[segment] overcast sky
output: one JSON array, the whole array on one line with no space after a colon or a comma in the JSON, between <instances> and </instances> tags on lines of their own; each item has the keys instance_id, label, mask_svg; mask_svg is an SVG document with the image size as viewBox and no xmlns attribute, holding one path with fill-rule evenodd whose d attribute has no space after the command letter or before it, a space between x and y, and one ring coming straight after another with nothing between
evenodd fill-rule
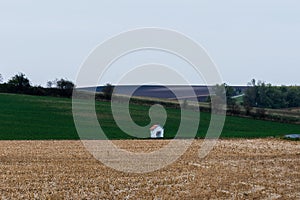
<instances>
[{"instance_id":1,"label":"overcast sky","mask_svg":"<svg viewBox=\"0 0 300 200\"><path fill-rule=\"evenodd\" d=\"M198 0L191 1L161 0L144 1L136 0L127 0L119 1L113 0L103 1L97 0L83 1L66 0L62 1L54 0L50 1L28 0L0 0L0 72L6 81L19 71L25 73L32 83L44 85L49 80L62 77L74 81L81 64L91 51L99 44L112 36L130 29L142 27L159 27L177 30L192 38L206 49L219 68L225 83L236 85L244 85L253 78L269 82L273 84L300 85L300 0L294 0L208 0L204 1ZM203 83L194 79L194 83Z\"/></svg>"}]
</instances>

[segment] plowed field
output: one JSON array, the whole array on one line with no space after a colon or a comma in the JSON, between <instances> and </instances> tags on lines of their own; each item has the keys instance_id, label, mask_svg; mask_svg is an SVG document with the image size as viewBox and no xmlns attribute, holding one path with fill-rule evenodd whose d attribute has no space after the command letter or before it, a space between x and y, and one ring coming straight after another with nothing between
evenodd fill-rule
<instances>
[{"instance_id":1,"label":"plowed field","mask_svg":"<svg viewBox=\"0 0 300 200\"><path fill-rule=\"evenodd\" d=\"M288 141L276 139L259 139L247 140L235 139L231 140L219 140L217 144L207 157L201 161L198 157L198 150L203 140L196 140L186 153L174 163L158 171L144 174L134 174L119 172L107 167L92 157L85 149L80 141L0 141L0 199L113 199L248 199L300 199L300 143L296 141ZM170 141L164 140L121 140L113 142L122 148L139 152L148 152L164 145Z\"/></svg>"}]
</instances>

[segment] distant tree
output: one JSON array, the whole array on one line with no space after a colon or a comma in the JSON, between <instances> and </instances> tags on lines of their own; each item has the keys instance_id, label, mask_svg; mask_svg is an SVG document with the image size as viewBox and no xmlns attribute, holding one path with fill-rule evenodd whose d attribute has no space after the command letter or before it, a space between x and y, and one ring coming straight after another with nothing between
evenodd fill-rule
<instances>
[{"instance_id":1,"label":"distant tree","mask_svg":"<svg viewBox=\"0 0 300 200\"><path fill-rule=\"evenodd\" d=\"M53 81L48 81L46 85L48 89L49 88L52 88L53 86Z\"/></svg>"},{"instance_id":2,"label":"distant tree","mask_svg":"<svg viewBox=\"0 0 300 200\"><path fill-rule=\"evenodd\" d=\"M12 86L17 89L17 92L23 91L31 87L29 79L24 75L26 74L20 73L18 74L13 77L8 81L8 85Z\"/></svg>"},{"instance_id":3,"label":"distant tree","mask_svg":"<svg viewBox=\"0 0 300 200\"><path fill-rule=\"evenodd\" d=\"M239 113L240 109L239 105L237 104L237 100L234 98L233 97L240 93L234 87L230 86L225 83L223 84L214 86L213 89L215 96L210 97L213 99L217 102L217 104L224 105L226 100L227 110L232 113L237 114ZM209 99L208 97L208 101L212 101ZM218 105L217 106L218 109ZM219 109L221 109L220 107Z\"/></svg>"},{"instance_id":4,"label":"distant tree","mask_svg":"<svg viewBox=\"0 0 300 200\"><path fill-rule=\"evenodd\" d=\"M248 87L243 98L243 104L246 111L246 113L248 116L253 108L253 107L257 106L257 100L256 102L257 95L257 91L256 80L254 79L252 79L251 82L248 83Z\"/></svg>"},{"instance_id":5,"label":"distant tree","mask_svg":"<svg viewBox=\"0 0 300 200\"><path fill-rule=\"evenodd\" d=\"M187 109L189 105L188 104L188 103L187 99L184 99L183 103L182 101L182 108Z\"/></svg>"},{"instance_id":6,"label":"distant tree","mask_svg":"<svg viewBox=\"0 0 300 200\"><path fill-rule=\"evenodd\" d=\"M48 81L46 84L47 88L58 88L58 85L56 85L60 82L64 82L69 80L64 79L60 79L60 80L56 78L56 79L52 81Z\"/></svg>"},{"instance_id":7,"label":"distant tree","mask_svg":"<svg viewBox=\"0 0 300 200\"><path fill-rule=\"evenodd\" d=\"M74 87L75 86L74 83L68 80L64 79L59 79L61 80L57 80L56 85L57 88L63 90L72 90Z\"/></svg>"},{"instance_id":8,"label":"distant tree","mask_svg":"<svg viewBox=\"0 0 300 200\"><path fill-rule=\"evenodd\" d=\"M232 98L233 97L237 94L236 93L233 87L231 86L227 86L229 85L224 84L226 95L227 105L230 106L236 104L236 99Z\"/></svg>"},{"instance_id":9,"label":"distant tree","mask_svg":"<svg viewBox=\"0 0 300 200\"><path fill-rule=\"evenodd\" d=\"M111 100L114 88L114 86L109 83L108 83L103 87L102 91L104 99L109 100Z\"/></svg>"},{"instance_id":10,"label":"distant tree","mask_svg":"<svg viewBox=\"0 0 300 200\"><path fill-rule=\"evenodd\" d=\"M0 75L0 83L4 82L3 81L3 78L1 74Z\"/></svg>"},{"instance_id":11,"label":"distant tree","mask_svg":"<svg viewBox=\"0 0 300 200\"><path fill-rule=\"evenodd\" d=\"M226 93L225 84L220 85L218 84L214 86L212 88L214 95L211 95L210 97L211 105L214 106L216 112L218 112L227 108L223 106L226 105Z\"/></svg>"},{"instance_id":12,"label":"distant tree","mask_svg":"<svg viewBox=\"0 0 300 200\"><path fill-rule=\"evenodd\" d=\"M290 86L288 90L286 95L286 99L288 104L288 107L300 107L300 87L294 86Z\"/></svg>"},{"instance_id":13,"label":"distant tree","mask_svg":"<svg viewBox=\"0 0 300 200\"><path fill-rule=\"evenodd\" d=\"M66 79L60 78L62 79L56 79L53 83L53 85L56 85L56 88L59 89L60 93L60 96L68 97L72 96L73 88L75 87L74 83Z\"/></svg>"},{"instance_id":14,"label":"distant tree","mask_svg":"<svg viewBox=\"0 0 300 200\"><path fill-rule=\"evenodd\" d=\"M237 103L237 100L233 97L236 96L238 94L240 94L240 92L233 87L226 84L224 84L225 89L226 93L226 98L227 106L230 111L235 114L238 114L240 111L240 107Z\"/></svg>"}]
</instances>

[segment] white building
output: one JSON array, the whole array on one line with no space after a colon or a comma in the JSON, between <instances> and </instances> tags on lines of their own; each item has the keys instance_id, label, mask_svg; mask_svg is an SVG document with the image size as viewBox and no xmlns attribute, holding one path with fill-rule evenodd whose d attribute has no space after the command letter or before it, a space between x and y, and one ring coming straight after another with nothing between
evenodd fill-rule
<instances>
[{"instance_id":1,"label":"white building","mask_svg":"<svg viewBox=\"0 0 300 200\"><path fill-rule=\"evenodd\" d=\"M164 131L163 127L162 127L159 125L153 125L150 129L151 138L163 138L164 136Z\"/></svg>"}]
</instances>

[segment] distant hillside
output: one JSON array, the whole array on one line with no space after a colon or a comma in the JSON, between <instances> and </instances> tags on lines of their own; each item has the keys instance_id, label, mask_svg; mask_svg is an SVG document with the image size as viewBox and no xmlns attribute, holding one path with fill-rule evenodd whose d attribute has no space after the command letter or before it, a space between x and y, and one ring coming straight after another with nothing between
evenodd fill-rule
<instances>
[{"instance_id":1,"label":"distant hillside","mask_svg":"<svg viewBox=\"0 0 300 200\"><path fill-rule=\"evenodd\" d=\"M162 98L167 99L190 100L194 100L194 97L191 95L193 91L191 90L190 86L175 85L170 86L166 87L167 86L151 85L145 85L141 86L131 85L123 85L121 86L115 86L115 93L118 94L126 95L143 97ZM199 102L203 102L207 100L207 98L209 95L209 90L211 86L191 86L193 88L194 92L196 95ZM99 86L97 87L90 87L80 88L81 90L101 92L104 87L105 86ZM233 86L235 90L242 92L248 87L246 86ZM130 94L131 91L134 91L133 95ZM172 92L173 90L176 94L176 95ZM176 97L177 94L177 99Z\"/></svg>"}]
</instances>

